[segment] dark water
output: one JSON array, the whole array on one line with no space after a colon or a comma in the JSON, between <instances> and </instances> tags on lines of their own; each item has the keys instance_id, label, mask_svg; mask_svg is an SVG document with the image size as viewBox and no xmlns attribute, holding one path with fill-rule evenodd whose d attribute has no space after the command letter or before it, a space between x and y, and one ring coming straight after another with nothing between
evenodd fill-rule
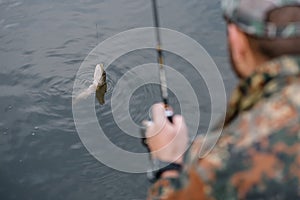
<instances>
[{"instance_id":1,"label":"dark water","mask_svg":"<svg viewBox=\"0 0 300 200\"><path fill-rule=\"evenodd\" d=\"M133 28L152 26L151 0L64 0L26 0L22 1L6 0L0 0L0 156L0 200L7 200L39 200L66 199L79 200L84 199L88 200L101 199L130 200L145 199L148 183L144 174L131 174L116 171L105 166L91 156L82 144L75 129L72 112L72 91L76 73L87 54L100 42L120 32ZM191 37L202 44L215 61L222 75L227 92L231 91L234 83L234 77L230 71L227 59L225 36L225 30L220 11L220 2L215 0L165 0L159 2L161 26L179 31ZM144 50L126 55L114 62L109 72L109 93L113 90L114 85L120 76L133 66L155 60L155 52ZM138 110L143 110L159 100L158 86L150 86L136 90L131 100L135 106L130 107L131 116L138 124L145 116ZM110 138L115 144L125 149L139 152L143 150L138 141L125 136L112 126ZM209 116L209 111L205 109L210 99L204 92L198 94L201 110ZM166 62L171 65L176 63L185 64L181 59L171 54L167 54ZM199 80L191 79L191 83L206 92L206 86ZM149 102L143 102L140 93L145 91L149 96ZM103 118L99 123L112 125L110 118ZM208 119L204 118L199 127L204 130ZM182 67L182 72L188 76L190 72L187 67ZM117 66L129 66L121 69ZM176 104L176 99L171 102Z\"/></svg>"}]
</instances>

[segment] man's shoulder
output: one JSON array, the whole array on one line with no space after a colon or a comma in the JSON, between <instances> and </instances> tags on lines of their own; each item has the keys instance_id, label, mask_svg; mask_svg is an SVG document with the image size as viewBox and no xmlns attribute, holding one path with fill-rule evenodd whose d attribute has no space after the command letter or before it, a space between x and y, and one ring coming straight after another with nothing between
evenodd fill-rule
<instances>
[{"instance_id":1,"label":"man's shoulder","mask_svg":"<svg viewBox=\"0 0 300 200\"><path fill-rule=\"evenodd\" d=\"M214 182L214 191L218 193L218 189L223 191L224 184L228 186L224 189L232 191L226 193L234 196L239 199L242 198L259 198L270 199L277 196L281 199L290 199L299 198L298 189L298 185L300 181L300 102L300 81L294 81L282 87L280 91L268 98L262 100L255 105L251 110L243 112L224 132L219 143L226 141L225 148L221 148L219 153L225 151L229 155L223 161L222 166L215 171L215 178L224 181Z\"/></svg>"},{"instance_id":2,"label":"man's shoulder","mask_svg":"<svg viewBox=\"0 0 300 200\"><path fill-rule=\"evenodd\" d=\"M251 136L264 137L269 135L282 129L291 129L299 124L300 104L300 80L296 80L283 86L278 92L274 94L270 97L261 99L256 105L249 110L245 111L238 116L227 128L227 132L231 132L240 137Z\"/></svg>"},{"instance_id":3,"label":"man's shoulder","mask_svg":"<svg viewBox=\"0 0 300 200\"><path fill-rule=\"evenodd\" d=\"M280 91L268 98L263 99L256 104L251 110L245 111L238 116L223 132L217 144L207 157L199 161L198 166L198 172L202 179L207 183L207 187L211 188L209 195L213 196L217 199L255 199L259 198L268 199L279 197L282 199L293 199L298 198L298 183L300 183L300 80L285 85ZM201 146L199 137L195 146ZM205 142L203 137L201 142Z\"/></svg>"}]
</instances>

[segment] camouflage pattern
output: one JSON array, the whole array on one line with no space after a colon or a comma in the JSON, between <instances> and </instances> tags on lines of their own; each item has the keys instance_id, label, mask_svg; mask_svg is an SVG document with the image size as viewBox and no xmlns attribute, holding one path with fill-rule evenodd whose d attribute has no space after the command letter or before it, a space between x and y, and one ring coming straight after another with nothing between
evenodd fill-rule
<instances>
[{"instance_id":1,"label":"camouflage pattern","mask_svg":"<svg viewBox=\"0 0 300 200\"><path fill-rule=\"evenodd\" d=\"M178 178L166 178L158 181L149 189L149 199L219 200L248 199L285 199L289 200L300 199L300 78L300 57L281 57L257 68L256 72L246 80L242 80L233 94L229 103L225 126L220 139L211 152L204 159L199 159L199 153L204 140L201 136L197 138L185 156L184 169ZM209 137L215 137L212 132Z\"/></svg>"},{"instance_id":2,"label":"camouflage pattern","mask_svg":"<svg viewBox=\"0 0 300 200\"><path fill-rule=\"evenodd\" d=\"M239 26L246 33L260 37L274 38L276 37L287 38L296 36L300 36L300 23L298 22L291 23L285 26L276 26L275 24L265 21L267 13L271 10L279 7L290 6L300 6L300 0L222 0L222 7L225 18L226 18Z\"/></svg>"}]
</instances>

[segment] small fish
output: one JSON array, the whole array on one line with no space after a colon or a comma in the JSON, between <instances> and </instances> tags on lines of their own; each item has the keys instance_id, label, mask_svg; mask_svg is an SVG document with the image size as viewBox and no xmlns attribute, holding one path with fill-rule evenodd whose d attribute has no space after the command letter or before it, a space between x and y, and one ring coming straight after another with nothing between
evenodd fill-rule
<instances>
[{"instance_id":1,"label":"small fish","mask_svg":"<svg viewBox=\"0 0 300 200\"><path fill-rule=\"evenodd\" d=\"M101 78L98 84L96 91L96 97L98 101L101 104L99 105L103 105L105 103L105 99L104 98L105 94L107 91L106 74L105 70L104 72L104 68L103 63L101 66L100 64L101 71L102 69Z\"/></svg>"},{"instance_id":2,"label":"small fish","mask_svg":"<svg viewBox=\"0 0 300 200\"><path fill-rule=\"evenodd\" d=\"M102 105L106 102L105 101L104 97L107 90L106 76L106 72L104 70L104 65L102 64L97 64L95 70L94 75L93 84L91 85L85 90L78 95L75 99L74 103L77 103L79 100L84 99L85 99L90 95L95 92L96 92L96 97L100 104Z\"/></svg>"}]
</instances>

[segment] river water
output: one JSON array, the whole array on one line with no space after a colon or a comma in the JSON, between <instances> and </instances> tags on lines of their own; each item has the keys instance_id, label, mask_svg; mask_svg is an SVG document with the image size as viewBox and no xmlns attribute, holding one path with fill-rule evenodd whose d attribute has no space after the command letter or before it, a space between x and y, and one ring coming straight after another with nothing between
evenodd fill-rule
<instances>
[{"instance_id":1,"label":"river water","mask_svg":"<svg viewBox=\"0 0 300 200\"><path fill-rule=\"evenodd\" d=\"M133 28L146 27L152 26L151 0L66 0L62 1L58 0L0 0L0 155L0 200L61 200L100 200L134 200L145 199L148 185L145 173L137 174L127 173L112 169L103 164L93 157L83 145L77 133L72 114L72 92L76 74L85 58L99 43L116 34ZM162 27L172 29L188 35L202 45L212 57L221 72L227 95L231 91L235 82L235 77L231 72L227 57L225 28L220 10L220 1L214 0L164 0L158 1ZM107 72L108 76L108 92L106 98L108 102L117 80L131 67L156 60L155 50L142 50L130 53L115 61ZM155 85L149 85L135 91L130 109L131 118L138 123L147 116L143 113L155 102L159 101L159 87ZM100 123L110 129L109 139L115 144L128 151L140 152L144 150L138 140L124 135L114 124L108 111L99 118ZM199 127L202 132L206 130L210 110L206 108L210 101L205 84L200 80L191 78L190 81L193 86L199 89L197 95L200 105L200 111L204 114ZM182 65L178 69L188 77L193 75L184 61L171 53L166 53L166 63L171 66ZM105 105L101 109L97 104L96 111L105 110ZM174 98L171 102L175 104L181 103ZM147 101L143 98L145 90L147 95ZM118 66L128 66L122 68Z\"/></svg>"}]
</instances>

